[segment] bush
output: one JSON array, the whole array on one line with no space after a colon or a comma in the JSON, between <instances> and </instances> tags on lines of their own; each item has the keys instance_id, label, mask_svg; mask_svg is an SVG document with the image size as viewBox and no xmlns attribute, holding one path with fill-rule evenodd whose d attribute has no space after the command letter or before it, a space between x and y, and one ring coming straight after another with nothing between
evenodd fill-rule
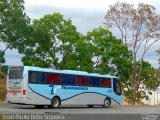
<instances>
[{"instance_id":1,"label":"bush","mask_svg":"<svg viewBox=\"0 0 160 120\"><path fill-rule=\"evenodd\" d=\"M3 79L5 79L5 75L0 71L0 80Z\"/></svg>"},{"instance_id":2,"label":"bush","mask_svg":"<svg viewBox=\"0 0 160 120\"><path fill-rule=\"evenodd\" d=\"M6 95L6 80L1 80L0 78L0 101L5 101Z\"/></svg>"},{"instance_id":3,"label":"bush","mask_svg":"<svg viewBox=\"0 0 160 120\"><path fill-rule=\"evenodd\" d=\"M0 87L0 101L3 101L1 102L5 101L6 95L6 90L2 88L2 90Z\"/></svg>"}]
</instances>

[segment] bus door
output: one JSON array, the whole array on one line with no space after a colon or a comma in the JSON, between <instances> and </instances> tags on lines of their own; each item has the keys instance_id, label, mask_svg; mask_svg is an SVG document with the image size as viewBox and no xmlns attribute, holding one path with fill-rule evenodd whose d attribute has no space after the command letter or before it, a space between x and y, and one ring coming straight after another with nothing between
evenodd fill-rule
<instances>
[{"instance_id":1,"label":"bus door","mask_svg":"<svg viewBox=\"0 0 160 120\"><path fill-rule=\"evenodd\" d=\"M7 94L8 96L12 96L19 97L26 94L26 91L24 87L23 72L24 67L10 67L9 69L9 73L7 81Z\"/></svg>"}]
</instances>

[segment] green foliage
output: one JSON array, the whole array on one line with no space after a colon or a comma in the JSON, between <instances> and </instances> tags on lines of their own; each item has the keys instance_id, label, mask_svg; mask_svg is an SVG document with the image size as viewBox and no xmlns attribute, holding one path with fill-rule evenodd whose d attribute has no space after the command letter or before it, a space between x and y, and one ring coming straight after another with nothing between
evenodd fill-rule
<instances>
[{"instance_id":1,"label":"green foliage","mask_svg":"<svg viewBox=\"0 0 160 120\"><path fill-rule=\"evenodd\" d=\"M156 69L155 68L155 73L158 81L159 83L159 87L160 85L160 68Z\"/></svg>"},{"instance_id":2,"label":"green foliage","mask_svg":"<svg viewBox=\"0 0 160 120\"><path fill-rule=\"evenodd\" d=\"M160 80L158 80L158 76L155 69L152 67L151 68L151 64L147 62L143 61L142 63L142 67L141 80L143 83L144 84L145 84L147 89L150 90L155 90L160 84Z\"/></svg>"},{"instance_id":3,"label":"green foliage","mask_svg":"<svg viewBox=\"0 0 160 120\"><path fill-rule=\"evenodd\" d=\"M33 26L34 30L32 38L32 42L27 46L24 53L25 55L22 60L25 65L29 65L43 67L49 67L53 65L58 69L68 69L85 71L90 72L96 72L102 74L112 74L120 76L122 81L126 81L128 78L128 73L131 68L131 63L130 59L131 57L131 53L126 46L122 45L121 41L113 36L111 32L102 28L97 28L90 32L89 31L85 37L76 31L76 27L72 25L71 19L64 19L62 15L58 13L55 13L50 15L46 15L42 18L33 21Z\"/></svg>"},{"instance_id":4,"label":"green foliage","mask_svg":"<svg viewBox=\"0 0 160 120\"><path fill-rule=\"evenodd\" d=\"M6 81L7 75L4 71L4 69L0 68L0 102L3 101L5 101L6 95Z\"/></svg>"},{"instance_id":5,"label":"green foliage","mask_svg":"<svg viewBox=\"0 0 160 120\"><path fill-rule=\"evenodd\" d=\"M138 83L138 87L137 84L137 83L134 84L137 85L133 87L136 87L134 88L131 87L131 81L128 81L129 84L124 87L128 89L125 89L124 91L124 95L127 97L128 101L129 102L135 104L136 101L137 105L142 99L146 98L146 92L144 91L149 90L155 90L160 84L160 80L158 74L158 72L153 68L149 62L143 61L138 61L137 66L137 68L138 70L141 65L142 67L141 66L142 71L141 69L141 74L140 78L138 78L139 76L136 77L135 82L139 82ZM135 88L139 88L135 91L136 93L136 95L133 91L133 89L135 89L136 90ZM138 76L138 73L137 74Z\"/></svg>"},{"instance_id":6,"label":"green foliage","mask_svg":"<svg viewBox=\"0 0 160 120\"><path fill-rule=\"evenodd\" d=\"M93 64L93 60L92 60L94 52L96 49L94 49L94 47L90 44L86 42L85 36L82 36L80 40L78 40L76 44L76 48L75 50L76 56L77 70L85 71L89 72L93 72L94 70Z\"/></svg>"},{"instance_id":7,"label":"green foliage","mask_svg":"<svg viewBox=\"0 0 160 120\"><path fill-rule=\"evenodd\" d=\"M6 78L6 74L0 69L0 80L1 80Z\"/></svg>"},{"instance_id":8,"label":"green foliage","mask_svg":"<svg viewBox=\"0 0 160 120\"><path fill-rule=\"evenodd\" d=\"M25 55L22 60L24 64L24 65L28 65L44 67L48 67L52 65L53 65L58 69L70 69L70 67L66 64L70 64L71 59L75 57L75 56L72 50L74 49L75 43L78 39L79 39L80 35L76 30L76 27L72 25L72 23L70 19L65 20L62 15L59 14L59 13L55 13L51 15L45 15L43 18L39 19L33 21L33 26L34 30L33 35L30 42L28 42L28 44L24 52Z\"/></svg>"},{"instance_id":9,"label":"green foliage","mask_svg":"<svg viewBox=\"0 0 160 120\"><path fill-rule=\"evenodd\" d=\"M7 76L8 70L8 66L6 65L2 65L1 67L0 65L0 69L5 75L6 76Z\"/></svg>"},{"instance_id":10,"label":"green foliage","mask_svg":"<svg viewBox=\"0 0 160 120\"><path fill-rule=\"evenodd\" d=\"M22 0L1 0L0 5L0 21L1 19L0 26L0 37L2 41L3 42L8 44L9 46L9 48L16 48L21 45L23 45L20 43L23 43L26 38L28 30L28 26L30 22L29 19L24 12L24 5L23 7L24 1Z\"/></svg>"},{"instance_id":11,"label":"green foliage","mask_svg":"<svg viewBox=\"0 0 160 120\"><path fill-rule=\"evenodd\" d=\"M2 62L3 64L5 62L4 53L4 52L0 50L0 66Z\"/></svg>"},{"instance_id":12,"label":"green foliage","mask_svg":"<svg viewBox=\"0 0 160 120\"><path fill-rule=\"evenodd\" d=\"M24 12L24 5L23 7L24 1L22 0L1 0L0 3L0 42L5 43L6 47L4 50L0 50L0 63L4 63L5 62L4 55L5 51L9 48L11 49L14 48L18 48L20 52L23 48L23 44L24 45L26 40L28 39L29 35L30 32L31 34L31 30L29 26L30 22L29 18L28 18Z\"/></svg>"},{"instance_id":13,"label":"green foliage","mask_svg":"<svg viewBox=\"0 0 160 120\"><path fill-rule=\"evenodd\" d=\"M0 102L1 102L5 101L6 97L6 94L5 87L0 87Z\"/></svg>"},{"instance_id":14,"label":"green foliage","mask_svg":"<svg viewBox=\"0 0 160 120\"><path fill-rule=\"evenodd\" d=\"M88 32L86 37L87 39L87 43L91 45L92 47L91 51L93 52L92 56L93 64L96 73L97 72L103 74L110 74L120 76L120 79L124 82L127 80L129 71L131 68L131 53L126 46L123 45L120 40L113 36L111 32L103 28L96 28L98 29L94 29L92 32Z\"/></svg>"}]
</instances>

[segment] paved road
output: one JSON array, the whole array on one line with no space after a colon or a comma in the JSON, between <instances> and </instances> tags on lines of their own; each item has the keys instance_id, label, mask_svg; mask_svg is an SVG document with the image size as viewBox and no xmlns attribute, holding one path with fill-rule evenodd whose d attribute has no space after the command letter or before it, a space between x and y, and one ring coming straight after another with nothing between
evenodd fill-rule
<instances>
[{"instance_id":1,"label":"paved road","mask_svg":"<svg viewBox=\"0 0 160 120\"><path fill-rule=\"evenodd\" d=\"M146 118L151 117L157 117L157 118L153 120L160 120L160 106L149 106L143 107L119 106L111 106L111 108L102 108L100 107L88 108L84 106L76 107L78 106L64 106L57 109L50 109L46 107L47 108L41 109L37 109L33 106L25 105L4 104L1 104L0 107L0 111L1 117L0 119L2 119L2 113L3 114L7 116L9 114L19 114L17 115L26 114L33 114L37 115L52 114L56 114L65 115L65 119L82 120L80 119L86 120L84 119L91 120L97 119L102 120L100 119L108 120L106 119L113 120L143 120L141 119L146 116ZM152 116L153 115L159 115L157 116ZM8 118L3 116L5 118L7 119ZM147 120L151 120L153 119L149 119ZM147 116L150 115L152 115L151 116ZM144 120L146 120L146 119L142 119ZM46 119L47 120L50 118ZM64 117L63 115L62 117Z\"/></svg>"}]
</instances>

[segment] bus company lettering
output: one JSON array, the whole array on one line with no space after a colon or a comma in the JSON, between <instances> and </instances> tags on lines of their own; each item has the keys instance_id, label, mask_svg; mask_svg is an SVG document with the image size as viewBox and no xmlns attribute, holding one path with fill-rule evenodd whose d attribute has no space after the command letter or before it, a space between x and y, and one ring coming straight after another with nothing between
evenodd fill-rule
<instances>
[{"instance_id":1,"label":"bus company lettering","mask_svg":"<svg viewBox=\"0 0 160 120\"><path fill-rule=\"evenodd\" d=\"M75 90L88 90L88 87L86 87L78 86L80 87L76 86L62 86L62 89Z\"/></svg>"}]
</instances>

